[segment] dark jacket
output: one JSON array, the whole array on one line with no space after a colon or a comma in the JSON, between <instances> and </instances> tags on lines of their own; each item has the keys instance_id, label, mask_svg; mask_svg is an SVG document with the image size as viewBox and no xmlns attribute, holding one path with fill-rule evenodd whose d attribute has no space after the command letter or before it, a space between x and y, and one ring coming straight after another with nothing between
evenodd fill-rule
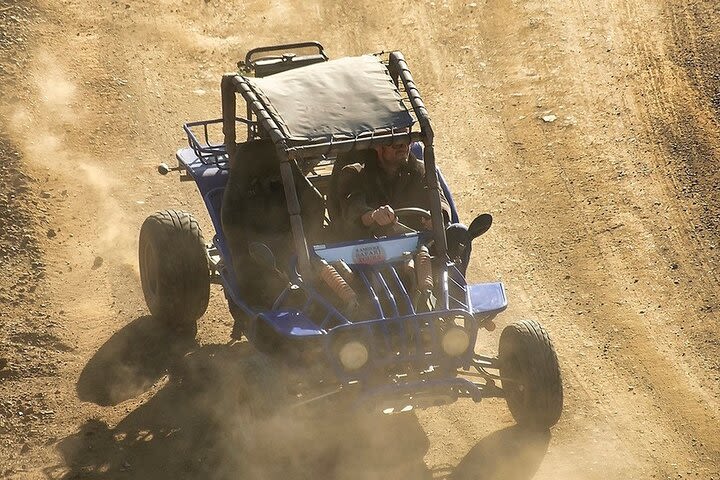
<instances>
[{"instance_id":1,"label":"dark jacket","mask_svg":"<svg viewBox=\"0 0 720 480\"><path fill-rule=\"evenodd\" d=\"M430 198L426 183L424 163L410 154L407 164L391 177L384 172L379 165L376 151L371 149L354 153L353 160L357 159L357 163L348 164L341 169L337 181L338 216L344 231L348 236L357 237L369 236L370 230L362 224L361 216L383 205L389 205L394 209L409 207L419 207L430 211ZM449 204L440 189L444 225L449 222L450 214ZM409 217L402 220L410 227L421 231L422 227L419 217Z\"/></svg>"}]
</instances>

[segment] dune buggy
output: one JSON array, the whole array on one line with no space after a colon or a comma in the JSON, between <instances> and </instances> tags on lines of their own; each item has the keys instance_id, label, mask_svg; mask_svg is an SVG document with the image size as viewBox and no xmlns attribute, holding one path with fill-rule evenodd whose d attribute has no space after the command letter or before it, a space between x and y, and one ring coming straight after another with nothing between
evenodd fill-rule
<instances>
[{"instance_id":1,"label":"dune buggy","mask_svg":"<svg viewBox=\"0 0 720 480\"><path fill-rule=\"evenodd\" d=\"M494 330L493 318L508 306L503 283L470 284L449 254L443 222L434 222L431 230L379 234L372 238L349 240L340 238L332 217L333 176L352 152L399 140L411 143L413 154L425 164L430 212L413 209L399 213L441 218L440 191L450 203L453 223L459 218L449 189L436 164L430 118L402 53L396 52L330 60L318 42L260 47L249 52L237 73L222 76L222 118L184 124L190 146L177 150L177 167L159 166L160 173L181 172L181 180L195 181L216 231L211 243L206 244L196 220L189 213L172 210L157 212L146 219L140 231L139 256L142 287L151 314L179 335L195 336L197 321L207 309L210 283L222 284L234 320L233 339L247 338L260 352L299 372L309 372L297 396L306 402L338 394L349 395L357 404L388 413L451 403L460 398L504 397L517 423L545 427L553 426L561 415L563 396L557 357L547 332L535 321L520 321L505 327L500 336L498 357L475 353L478 332ZM471 224L470 232L474 238L489 228L491 217L485 214ZM244 100L246 117L237 115L237 98ZM246 132L247 139L237 141L238 126ZM241 216L226 215L230 210L244 212Z\"/></svg>"}]
</instances>

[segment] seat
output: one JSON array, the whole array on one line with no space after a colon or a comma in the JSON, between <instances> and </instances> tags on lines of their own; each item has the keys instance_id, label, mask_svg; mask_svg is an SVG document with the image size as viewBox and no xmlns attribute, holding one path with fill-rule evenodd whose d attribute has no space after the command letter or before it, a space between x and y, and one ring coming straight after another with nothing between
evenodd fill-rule
<instances>
[{"instance_id":1,"label":"seat","mask_svg":"<svg viewBox=\"0 0 720 480\"><path fill-rule=\"evenodd\" d=\"M239 144L235 156L231 161L229 178L223 195L221 212L223 233L229 250L241 293L245 297L267 287L271 292L275 287L284 288L284 284L268 285L276 282L249 257L248 246L251 242L265 243L272 250L281 269L287 265L294 251L290 221L284 188L280 172L280 161L273 143L269 140L257 140ZM323 197L301 173L295 165L291 162L297 192L301 207L301 215L307 238L311 241L321 235L325 208Z\"/></svg>"},{"instance_id":2,"label":"seat","mask_svg":"<svg viewBox=\"0 0 720 480\"><path fill-rule=\"evenodd\" d=\"M373 154L368 150L351 150L351 151L339 154L333 166L328 188L327 209L329 218L332 226L333 223L337 224L341 216L341 203L338 192L338 177L341 171L345 166L357 163L364 165L369 155Z\"/></svg>"}]
</instances>

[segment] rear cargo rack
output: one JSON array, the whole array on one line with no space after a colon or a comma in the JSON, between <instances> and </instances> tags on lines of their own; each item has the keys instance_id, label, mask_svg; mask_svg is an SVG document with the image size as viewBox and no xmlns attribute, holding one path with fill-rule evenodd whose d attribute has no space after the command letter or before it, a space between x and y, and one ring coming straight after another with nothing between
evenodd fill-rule
<instances>
[{"instance_id":1,"label":"rear cargo rack","mask_svg":"<svg viewBox=\"0 0 720 480\"><path fill-rule=\"evenodd\" d=\"M190 147L201 162L206 165L213 164L219 168L224 169L229 168L228 155L225 145L221 140L218 144L211 140L211 136L210 127L214 125L218 127L218 136L222 139L222 128L223 118L218 119L206 120L185 123L183 127L188 139L188 143ZM244 124L247 128L250 136L256 136L256 123L245 118L239 117L235 117L236 123Z\"/></svg>"},{"instance_id":2,"label":"rear cargo rack","mask_svg":"<svg viewBox=\"0 0 720 480\"><path fill-rule=\"evenodd\" d=\"M252 49L246 55L244 60L237 63L240 72L252 74L256 77L264 77L292 69L326 61L329 59L320 43L315 41L304 42L269 46Z\"/></svg>"}]
</instances>

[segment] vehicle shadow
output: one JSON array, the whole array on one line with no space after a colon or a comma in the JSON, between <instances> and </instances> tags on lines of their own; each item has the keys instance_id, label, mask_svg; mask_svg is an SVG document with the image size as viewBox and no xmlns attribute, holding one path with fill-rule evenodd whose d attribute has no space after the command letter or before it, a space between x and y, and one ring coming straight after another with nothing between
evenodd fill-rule
<instances>
[{"instance_id":1,"label":"vehicle shadow","mask_svg":"<svg viewBox=\"0 0 720 480\"><path fill-rule=\"evenodd\" d=\"M546 454L551 436L549 430L535 430L522 428L516 425L492 433L484 438L470 450L448 477L448 480L528 480L533 478Z\"/></svg>"},{"instance_id":2,"label":"vehicle shadow","mask_svg":"<svg viewBox=\"0 0 720 480\"><path fill-rule=\"evenodd\" d=\"M45 473L49 478L76 479L206 479L250 479L329 478L345 480L361 480L393 478L431 479L432 475L423 461L430 444L415 415L384 416L375 414L344 413L339 409L281 411L266 418L258 417L238 400L238 388L253 388L239 382L237 365L245 358L257 354L246 342L230 345L206 345L183 357L178 367L172 369L167 383L148 401L131 412L114 427L100 420L89 420L76 432L56 444L64 464L48 468ZM151 378L160 368L153 367L144 378Z\"/></svg>"},{"instance_id":3,"label":"vehicle shadow","mask_svg":"<svg viewBox=\"0 0 720 480\"><path fill-rule=\"evenodd\" d=\"M142 316L132 321L117 332L100 348L85 366L79 377L76 389L80 400L94 403L103 406L115 405L143 393L159 380L173 364L186 353L197 345L194 340L185 342L170 341L170 334L150 316Z\"/></svg>"},{"instance_id":4,"label":"vehicle shadow","mask_svg":"<svg viewBox=\"0 0 720 480\"><path fill-rule=\"evenodd\" d=\"M64 463L45 470L47 478L69 480L78 478L103 479L245 479L331 478L342 480L364 480L394 478L468 480L530 480L536 472L547 450L551 433L527 431L515 426L494 432L481 440L449 474L428 468L424 460L430 442L414 414L388 416L333 408L280 411L262 419L241 402L241 391L258 387L243 383L242 364L258 354L247 342L219 345L173 344L168 334L148 317L140 317L113 335L87 364L79 379L77 389L81 399L103 405L114 405L142 393L169 371L169 380L148 401L131 412L114 427L95 419L87 420L76 433L61 440L56 446Z\"/></svg>"}]
</instances>

